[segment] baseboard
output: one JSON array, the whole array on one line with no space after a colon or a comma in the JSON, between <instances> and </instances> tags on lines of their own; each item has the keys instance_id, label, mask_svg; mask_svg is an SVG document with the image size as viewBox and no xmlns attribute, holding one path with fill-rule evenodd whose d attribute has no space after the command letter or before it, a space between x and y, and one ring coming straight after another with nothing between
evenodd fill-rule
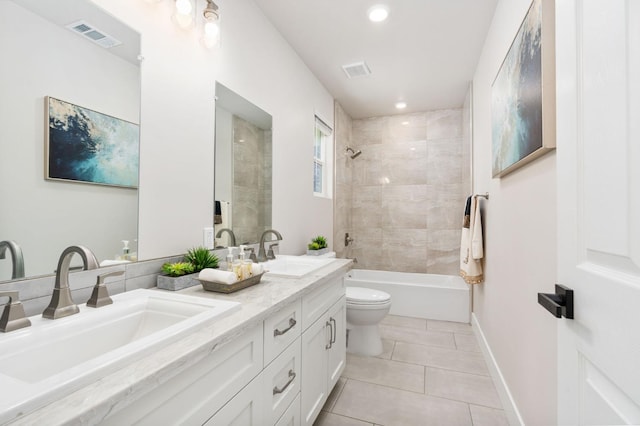
<instances>
[{"instance_id":1,"label":"baseboard","mask_svg":"<svg viewBox=\"0 0 640 426\"><path fill-rule=\"evenodd\" d=\"M524 423L502 374L483 332L475 314L473 312L471 316L472 327L474 331L480 347L482 351L490 373L503 406L505 414L511 426L524 426Z\"/></svg>"}]
</instances>

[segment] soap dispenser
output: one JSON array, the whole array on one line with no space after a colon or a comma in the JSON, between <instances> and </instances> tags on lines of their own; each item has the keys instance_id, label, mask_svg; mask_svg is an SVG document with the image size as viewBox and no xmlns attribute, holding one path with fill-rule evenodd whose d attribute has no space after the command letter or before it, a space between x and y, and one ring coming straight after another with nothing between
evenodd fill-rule
<instances>
[{"instance_id":1,"label":"soap dispenser","mask_svg":"<svg viewBox=\"0 0 640 426\"><path fill-rule=\"evenodd\" d=\"M232 270L233 272L233 265L234 259L233 250L236 248L234 247L228 247L228 253L226 257L226 263L227 271L231 272Z\"/></svg>"},{"instance_id":2,"label":"soap dispenser","mask_svg":"<svg viewBox=\"0 0 640 426\"><path fill-rule=\"evenodd\" d=\"M130 255L129 241L127 240L121 240L121 241L124 245L122 251L121 260L129 260L130 256L129 253Z\"/></svg>"}]
</instances>

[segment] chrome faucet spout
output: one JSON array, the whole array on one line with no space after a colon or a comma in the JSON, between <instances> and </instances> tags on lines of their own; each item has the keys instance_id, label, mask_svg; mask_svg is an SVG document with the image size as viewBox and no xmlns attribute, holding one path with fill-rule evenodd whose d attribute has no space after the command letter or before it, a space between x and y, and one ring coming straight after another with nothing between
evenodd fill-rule
<instances>
[{"instance_id":1,"label":"chrome faucet spout","mask_svg":"<svg viewBox=\"0 0 640 426\"><path fill-rule=\"evenodd\" d=\"M257 258L258 262L266 261L269 259L274 259L275 257L272 250L270 250L271 257L267 255L264 247L266 236L270 234L275 234L277 241L281 241L283 238L281 234L277 230L273 229L268 229L270 230L265 230L262 234L260 239L259 250Z\"/></svg>"},{"instance_id":2,"label":"chrome faucet spout","mask_svg":"<svg viewBox=\"0 0 640 426\"><path fill-rule=\"evenodd\" d=\"M11 254L12 258L12 274L11 279L25 278L24 260L23 253L21 248L15 241L11 240L0 241L0 259L5 259L7 248Z\"/></svg>"},{"instance_id":3,"label":"chrome faucet spout","mask_svg":"<svg viewBox=\"0 0 640 426\"><path fill-rule=\"evenodd\" d=\"M70 246L63 251L59 259L56 274L55 283L51 300L49 305L42 314L44 318L52 319L56 319L75 314L79 312L79 309L72 299L69 284L69 272L71 259L74 253L80 255L83 261L83 267L85 270L96 269L99 267L98 261L91 250L83 246Z\"/></svg>"},{"instance_id":4,"label":"chrome faucet spout","mask_svg":"<svg viewBox=\"0 0 640 426\"><path fill-rule=\"evenodd\" d=\"M216 234L216 238L220 238L223 232L225 232L229 234L229 245L230 247L234 247L236 246L236 242L235 235L231 229L227 228L221 228Z\"/></svg>"}]
</instances>

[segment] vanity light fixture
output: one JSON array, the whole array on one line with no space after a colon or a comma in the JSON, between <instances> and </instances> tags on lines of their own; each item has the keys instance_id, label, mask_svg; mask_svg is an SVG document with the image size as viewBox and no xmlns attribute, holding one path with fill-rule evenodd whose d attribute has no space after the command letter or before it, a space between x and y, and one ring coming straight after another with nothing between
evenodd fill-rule
<instances>
[{"instance_id":1,"label":"vanity light fixture","mask_svg":"<svg viewBox=\"0 0 640 426\"><path fill-rule=\"evenodd\" d=\"M400 101L396 103L395 106L396 109L403 109L407 107L407 106L406 102Z\"/></svg>"},{"instance_id":2,"label":"vanity light fixture","mask_svg":"<svg viewBox=\"0 0 640 426\"><path fill-rule=\"evenodd\" d=\"M389 14L389 8L385 5L380 4L372 6L368 9L367 14L370 21L375 22L381 22L386 20Z\"/></svg>"},{"instance_id":3,"label":"vanity light fixture","mask_svg":"<svg viewBox=\"0 0 640 426\"><path fill-rule=\"evenodd\" d=\"M212 0L170 0L174 4L172 18L175 24L184 29L189 29L197 26L201 34L200 41L205 47L210 48L218 47L220 43L220 15L218 5ZM203 21L196 21L196 11L201 3L206 3L202 13ZM164 0L143 0L148 3L159 3Z\"/></svg>"}]
</instances>

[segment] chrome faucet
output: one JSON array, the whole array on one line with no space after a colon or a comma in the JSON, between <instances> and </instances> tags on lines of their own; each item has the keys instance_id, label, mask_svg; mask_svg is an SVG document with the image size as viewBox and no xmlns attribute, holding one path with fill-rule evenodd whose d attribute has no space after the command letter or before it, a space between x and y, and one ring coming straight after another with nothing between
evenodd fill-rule
<instances>
[{"instance_id":1,"label":"chrome faucet","mask_svg":"<svg viewBox=\"0 0 640 426\"><path fill-rule=\"evenodd\" d=\"M95 255L87 248L83 246L70 246L64 250L60 256L56 272L55 284L51 300L49 305L42 314L44 318L52 319L56 319L75 314L79 312L79 309L72 299L69 284L69 272L71 259L74 254L79 254L83 259L84 270L97 269L99 265Z\"/></svg>"},{"instance_id":2,"label":"chrome faucet","mask_svg":"<svg viewBox=\"0 0 640 426\"><path fill-rule=\"evenodd\" d=\"M216 234L216 238L220 238L223 232L227 232L229 234L229 238L230 240L229 245L230 247L234 247L236 246L236 242L235 235L231 229L227 228L221 228Z\"/></svg>"},{"instance_id":3,"label":"chrome faucet","mask_svg":"<svg viewBox=\"0 0 640 426\"><path fill-rule=\"evenodd\" d=\"M0 259L5 259L6 254L6 250L9 249L12 257L12 274L11 279L25 278L24 263L24 259L22 250L16 242L12 240L6 240L0 242Z\"/></svg>"},{"instance_id":4,"label":"chrome faucet","mask_svg":"<svg viewBox=\"0 0 640 426\"><path fill-rule=\"evenodd\" d=\"M259 250L257 258L258 262L266 261L269 259L275 259L275 255L274 255L272 250L269 251L269 255L265 254L265 249L264 245L266 236L270 234L274 234L279 242L283 239L282 235L277 231L273 229L268 229L270 230L265 230L262 234L260 239Z\"/></svg>"}]
</instances>

